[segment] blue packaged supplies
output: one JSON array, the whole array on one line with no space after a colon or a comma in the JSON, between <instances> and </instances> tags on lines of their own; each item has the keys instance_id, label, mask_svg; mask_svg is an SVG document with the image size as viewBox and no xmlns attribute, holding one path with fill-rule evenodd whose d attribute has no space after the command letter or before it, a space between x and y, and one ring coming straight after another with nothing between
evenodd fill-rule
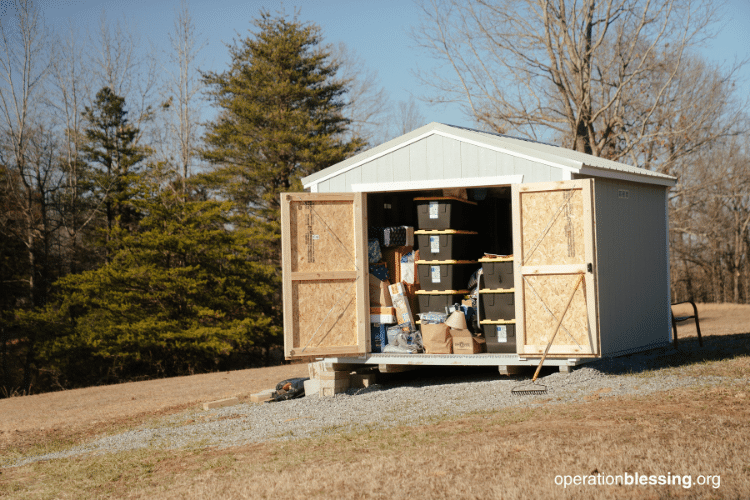
<instances>
[{"instance_id":1,"label":"blue packaged supplies","mask_svg":"<svg viewBox=\"0 0 750 500\"><path fill-rule=\"evenodd\" d=\"M383 281L389 280L389 272L386 263L371 263L369 266L369 272L380 280Z\"/></svg>"},{"instance_id":2,"label":"blue packaged supplies","mask_svg":"<svg viewBox=\"0 0 750 500\"><path fill-rule=\"evenodd\" d=\"M380 243L377 238L370 238L368 241L368 258L370 265L382 261L382 255L380 245Z\"/></svg>"},{"instance_id":3,"label":"blue packaged supplies","mask_svg":"<svg viewBox=\"0 0 750 500\"><path fill-rule=\"evenodd\" d=\"M382 324L371 323L371 353L379 353L383 352L383 348L388 344L387 333L387 326Z\"/></svg>"}]
</instances>

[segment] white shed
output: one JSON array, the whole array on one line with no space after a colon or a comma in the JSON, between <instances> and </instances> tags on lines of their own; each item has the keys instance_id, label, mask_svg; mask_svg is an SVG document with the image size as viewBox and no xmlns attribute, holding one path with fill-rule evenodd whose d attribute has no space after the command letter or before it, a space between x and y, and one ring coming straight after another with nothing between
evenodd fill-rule
<instances>
[{"instance_id":1,"label":"white shed","mask_svg":"<svg viewBox=\"0 0 750 500\"><path fill-rule=\"evenodd\" d=\"M667 191L677 181L674 177L542 143L434 122L302 179L307 192L282 194L282 227L285 352L287 358L316 356L332 358L335 363L366 364L494 365L501 366L536 364L561 315L562 327L544 364L570 366L600 357L615 356L667 345L671 340ZM481 242L496 253L513 254L515 325L515 352L450 355L372 353L370 342L367 246L367 226L416 225L415 198L437 197L454 188L465 188L478 209L474 223L483 235ZM581 275L585 278L577 291L573 288Z\"/></svg>"}]
</instances>

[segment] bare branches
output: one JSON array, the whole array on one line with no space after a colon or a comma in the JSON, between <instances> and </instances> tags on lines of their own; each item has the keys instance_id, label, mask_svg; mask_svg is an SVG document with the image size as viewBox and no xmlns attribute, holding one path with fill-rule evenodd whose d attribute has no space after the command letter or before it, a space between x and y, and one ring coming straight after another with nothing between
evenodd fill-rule
<instances>
[{"instance_id":1,"label":"bare branches","mask_svg":"<svg viewBox=\"0 0 750 500\"><path fill-rule=\"evenodd\" d=\"M167 112L166 122L169 133L167 144L169 155L174 158L182 178L184 192L184 179L190 176L194 165L200 133L199 118L201 110L200 92L203 87L197 67L199 53L207 43L197 31L186 1L182 0L179 8L175 13L173 30L170 34L171 49L167 57L170 65L164 69L167 76L163 92L166 101L162 106Z\"/></svg>"},{"instance_id":2,"label":"bare branches","mask_svg":"<svg viewBox=\"0 0 750 500\"><path fill-rule=\"evenodd\" d=\"M454 78L436 78L434 74L423 75L424 82L435 90L431 99L438 102L459 101L465 103L465 110L478 124L492 130L529 136L555 136L567 147L599 156L651 165L662 159L644 155L645 145L672 133L653 125L657 114L663 113L667 95L674 96L692 84L690 78L683 76L691 50L706 40L717 16L713 3L706 0L666 0L658 3L645 0L576 0L569 2L542 0L423 0L423 23L414 33L417 42L453 70Z\"/></svg>"},{"instance_id":3,"label":"bare branches","mask_svg":"<svg viewBox=\"0 0 750 500\"><path fill-rule=\"evenodd\" d=\"M344 115L350 120L349 133L352 137L359 137L372 145L382 142L387 139L388 113L391 107L388 97L383 87L378 86L377 72L367 68L367 64L354 52L341 42L338 46L330 47L332 58L338 66L338 76L347 89L345 96L346 102L344 109Z\"/></svg>"}]
</instances>

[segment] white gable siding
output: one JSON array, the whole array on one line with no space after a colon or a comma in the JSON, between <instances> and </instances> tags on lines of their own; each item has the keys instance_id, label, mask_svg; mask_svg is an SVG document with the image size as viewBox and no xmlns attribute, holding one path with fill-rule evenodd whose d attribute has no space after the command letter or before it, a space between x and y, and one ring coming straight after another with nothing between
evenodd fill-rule
<instances>
[{"instance_id":1,"label":"white gable siding","mask_svg":"<svg viewBox=\"0 0 750 500\"><path fill-rule=\"evenodd\" d=\"M523 182L543 182L563 180L563 170L533 161L505 154L489 149L438 135L432 135L332 177L318 184L318 192L352 192L352 184L369 183L384 183L428 180L523 175Z\"/></svg>"}]
</instances>

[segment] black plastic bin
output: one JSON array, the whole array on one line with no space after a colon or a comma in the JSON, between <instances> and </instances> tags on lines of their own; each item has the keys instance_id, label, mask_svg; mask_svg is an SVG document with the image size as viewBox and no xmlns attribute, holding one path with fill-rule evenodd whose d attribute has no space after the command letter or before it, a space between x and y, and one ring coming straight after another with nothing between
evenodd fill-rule
<instances>
[{"instance_id":1,"label":"black plastic bin","mask_svg":"<svg viewBox=\"0 0 750 500\"><path fill-rule=\"evenodd\" d=\"M417 209L418 226L420 230L471 229L475 226L476 212L476 203L458 198L452 197L425 197L423 198L414 198Z\"/></svg>"},{"instance_id":2,"label":"black plastic bin","mask_svg":"<svg viewBox=\"0 0 750 500\"><path fill-rule=\"evenodd\" d=\"M481 324L485 339L488 353L517 353L515 330L515 324L503 324L486 322L482 322Z\"/></svg>"},{"instance_id":3,"label":"black plastic bin","mask_svg":"<svg viewBox=\"0 0 750 500\"><path fill-rule=\"evenodd\" d=\"M438 261L449 260L468 260L476 256L477 252L476 247L477 233L469 231L447 230L425 230L415 232L421 259Z\"/></svg>"},{"instance_id":4,"label":"black plastic bin","mask_svg":"<svg viewBox=\"0 0 750 500\"><path fill-rule=\"evenodd\" d=\"M462 290L434 291L418 290L416 293L419 303L420 313L433 312L446 313L446 307L462 302L464 296L468 295L468 290Z\"/></svg>"},{"instance_id":5,"label":"black plastic bin","mask_svg":"<svg viewBox=\"0 0 750 500\"><path fill-rule=\"evenodd\" d=\"M478 260L482 265L485 287L491 289L508 289L514 287L514 276L513 261L512 257L506 257L504 258L483 258Z\"/></svg>"},{"instance_id":6,"label":"black plastic bin","mask_svg":"<svg viewBox=\"0 0 750 500\"><path fill-rule=\"evenodd\" d=\"M478 267L477 261L434 261L418 260L417 265L420 285L422 290L434 291L445 290L460 290L466 288L469 279L471 275Z\"/></svg>"},{"instance_id":7,"label":"black plastic bin","mask_svg":"<svg viewBox=\"0 0 750 500\"><path fill-rule=\"evenodd\" d=\"M515 313L514 292L505 292L494 290L479 290L479 295L482 309L480 317L487 320L508 320L515 319Z\"/></svg>"}]
</instances>

